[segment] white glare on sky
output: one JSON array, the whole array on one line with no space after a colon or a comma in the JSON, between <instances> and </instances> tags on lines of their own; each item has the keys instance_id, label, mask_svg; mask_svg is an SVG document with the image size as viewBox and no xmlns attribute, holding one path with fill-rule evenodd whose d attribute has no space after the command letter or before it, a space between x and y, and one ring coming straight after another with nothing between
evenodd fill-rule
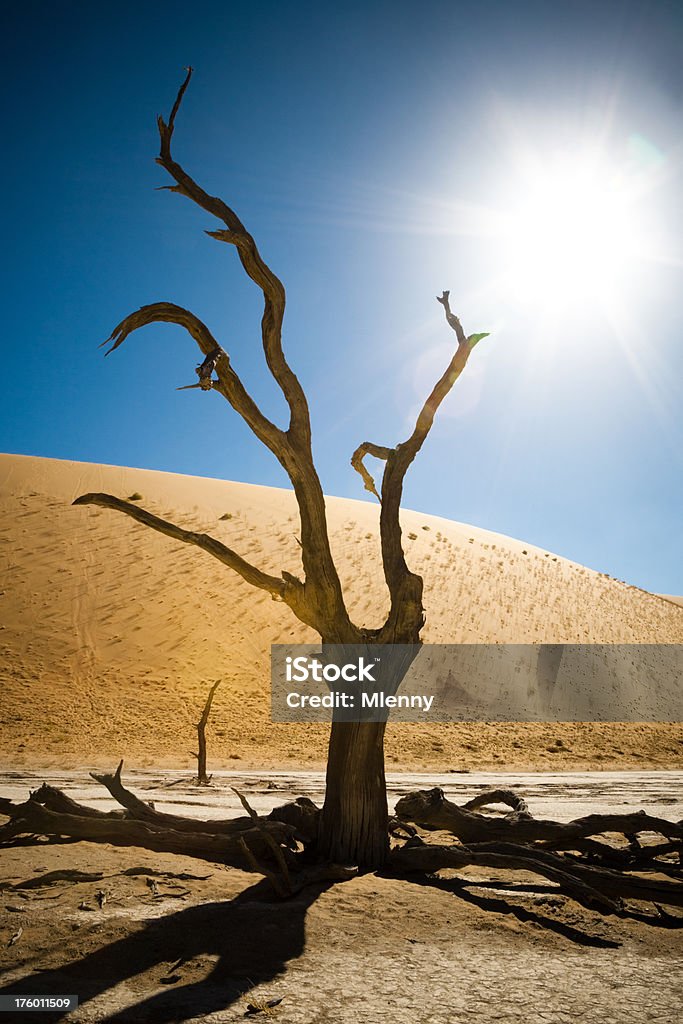
<instances>
[{"instance_id":1,"label":"white glare on sky","mask_svg":"<svg viewBox=\"0 0 683 1024\"><path fill-rule=\"evenodd\" d=\"M601 160L587 156L571 157L559 156L539 162L512 200L509 209L502 216L501 233L503 244L501 253L506 283L517 300L546 310L559 312L576 303L599 301L606 295L617 298L621 288L625 288L646 242L639 231L638 211L632 182L616 168Z\"/></svg>"}]
</instances>

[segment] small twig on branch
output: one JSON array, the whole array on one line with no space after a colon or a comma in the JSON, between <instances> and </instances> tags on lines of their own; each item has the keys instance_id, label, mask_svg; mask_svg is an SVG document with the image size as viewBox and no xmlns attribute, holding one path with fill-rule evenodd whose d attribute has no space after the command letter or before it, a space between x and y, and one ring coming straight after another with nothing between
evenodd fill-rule
<instances>
[{"instance_id":1,"label":"small twig on branch","mask_svg":"<svg viewBox=\"0 0 683 1024\"><path fill-rule=\"evenodd\" d=\"M219 356L226 355L220 347L215 347L217 348L206 356L203 362L194 369L199 378L198 383L177 388L178 391L190 389L198 388L204 391L210 391L215 387L220 384L220 380L214 381L212 378Z\"/></svg>"},{"instance_id":2,"label":"small twig on branch","mask_svg":"<svg viewBox=\"0 0 683 1024\"><path fill-rule=\"evenodd\" d=\"M444 290L441 296L437 296L437 300L444 308L447 322L455 332L458 340L458 345L465 345L467 341L466 337L458 317L451 312L449 299L450 291Z\"/></svg>"}]
</instances>

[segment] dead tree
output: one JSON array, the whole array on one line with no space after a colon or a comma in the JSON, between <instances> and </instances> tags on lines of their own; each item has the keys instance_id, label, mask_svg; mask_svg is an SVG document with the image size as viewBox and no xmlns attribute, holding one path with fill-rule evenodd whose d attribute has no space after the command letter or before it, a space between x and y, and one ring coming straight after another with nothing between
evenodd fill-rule
<instances>
[{"instance_id":1,"label":"dead tree","mask_svg":"<svg viewBox=\"0 0 683 1024\"><path fill-rule=\"evenodd\" d=\"M120 811L105 812L82 806L52 787L43 786L21 804L0 798L0 846L50 837L59 841L77 839L181 853L262 873L283 897L314 881L349 879L358 868L384 867L404 876L477 866L528 872L550 880L573 899L606 913L643 915L642 902L655 906L648 919L668 927L681 927L681 919L661 906L683 907L683 822L671 822L645 814L591 815L566 824L534 819L523 799L506 789L482 792L462 807L448 800L440 788L409 794L398 802L390 825L394 843L390 850L383 749L385 723L334 721L331 729L325 800L321 810L304 797L260 817L238 793L248 815L225 821L202 821L159 812L126 789L121 782L122 763L115 773L94 776L120 804ZM267 418L245 389L228 356L201 321L187 309L165 302L146 306L124 319L111 334L112 351L139 327L161 321L183 325L206 357L197 369L200 390L220 393L286 470L296 495L301 521L302 577L285 570L277 577L265 572L213 537L182 528L128 501L106 494L85 494L74 504L108 507L176 540L192 545L219 560L249 583L285 603L300 621L318 632L324 645L419 645L424 619L422 578L408 568L403 549L399 515L404 477L427 437L438 408L465 367L473 348L486 334L466 336L445 292L439 298L457 341L453 357L421 409L410 437L391 448L366 441L355 450L351 461L368 491L379 499L382 564L391 604L385 622L376 628L364 628L351 622L330 548L323 492L312 458L310 417L306 397L281 348L285 289L261 257L254 240L233 210L221 200L207 194L170 155L175 119L193 71L189 69L167 122L159 118L161 152L158 161L175 181L170 189L190 199L225 225L207 234L235 247L244 270L263 293L262 341L266 362L289 407L289 424L283 429ZM365 463L368 455L383 464L379 486ZM499 802L511 808L503 818L480 809ZM214 687L201 717L207 719Z\"/></svg>"},{"instance_id":2,"label":"dead tree","mask_svg":"<svg viewBox=\"0 0 683 1024\"><path fill-rule=\"evenodd\" d=\"M207 775L207 758L206 735L206 728L215 692L220 683L220 679L212 687L207 697L202 714L199 721L196 726L198 737L198 751L192 755L197 759L198 764L197 775L197 785L209 785L212 777Z\"/></svg>"},{"instance_id":3,"label":"dead tree","mask_svg":"<svg viewBox=\"0 0 683 1024\"><path fill-rule=\"evenodd\" d=\"M175 182L166 188L189 199L220 222L222 227L206 232L212 238L234 246L245 273L261 290L264 303L260 334L266 363L289 408L289 423L283 429L268 418L246 390L227 353L196 314L167 301L147 305L126 317L111 333L109 355L137 329L160 321L184 326L206 358L197 370L202 390L218 392L244 420L254 434L276 457L291 481L300 513L302 576L283 570L279 577L268 574L213 537L182 528L130 502L106 493L82 494L73 504L102 506L124 514L171 538L194 546L215 557L249 583L285 603L301 622L317 631L324 644L419 644L424 620L422 577L409 569L404 556L399 515L404 478L429 433L438 408L465 367L473 348L486 334L466 336L458 318L452 313L447 290L438 298L457 340L453 357L421 409L411 435L393 448L365 441L355 451L351 461L367 488L380 502L380 527L383 570L391 604L386 620L379 628L368 629L351 622L330 547L322 487L313 461L310 416L306 396L283 351L282 332L286 289L262 257L255 241L233 209L222 200L208 194L172 156L171 145L176 117L193 72L189 67L167 122L159 116L160 154L157 160ZM383 750L385 723L333 722L330 738L326 797L320 820L319 850L332 859L374 867L380 866L388 855L387 808ZM368 455L384 463L379 488L365 464Z\"/></svg>"}]
</instances>

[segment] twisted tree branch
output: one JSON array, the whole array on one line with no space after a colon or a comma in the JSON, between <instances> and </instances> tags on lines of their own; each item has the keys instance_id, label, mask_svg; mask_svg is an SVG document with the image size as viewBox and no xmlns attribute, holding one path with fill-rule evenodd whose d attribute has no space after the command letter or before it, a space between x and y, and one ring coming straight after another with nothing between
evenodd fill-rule
<instances>
[{"instance_id":1,"label":"twisted tree branch","mask_svg":"<svg viewBox=\"0 0 683 1024\"><path fill-rule=\"evenodd\" d=\"M167 122L159 116L158 125L161 146L158 161L176 182L169 190L183 194L226 225L226 230L208 232L211 236L235 246L244 271L263 291L264 307L261 328L263 347L267 365L282 391L290 409L290 421L287 431L282 431L265 416L247 393L222 349L216 359L218 381L213 384L242 416L258 438L273 452L287 473L294 489L301 520L301 545L305 581L291 593L288 602L299 618L333 642L357 642L361 632L351 624L345 605L340 580L331 554L323 490L313 461L308 403L300 383L286 361L282 346L282 327L285 305L285 288L262 258L254 240L237 215L226 203L204 191L171 156L171 141L181 103L192 76L192 68L188 68ZM179 324L187 329L206 357L215 352L218 346L210 331L193 313L169 303L156 303L131 314L113 331L111 352L117 348L132 331L145 324L161 320ZM139 521L153 524L137 515Z\"/></svg>"},{"instance_id":2,"label":"twisted tree branch","mask_svg":"<svg viewBox=\"0 0 683 1024\"><path fill-rule=\"evenodd\" d=\"M112 343L105 355L111 354L136 330L154 323L167 322L183 327L195 341L204 355L208 357L218 352L214 363L219 382L213 385L228 401L234 410L239 413L254 433L276 456L283 465L289 450L286 434L264 415L246 390L240 378L232 367L229 357L218 344L208 327L194 314L181 306L166 301L146 305L124 318L114 329L103 345Z\"/></svg>"},{"instance_id":3,"label":"twisted tree branch","mask_svg":"<svg viewBox=\"0 0 683 1024\"><path fill-rule=\"evenodd\" d=\"M377 445L366 441L357 448L350 462L363 480L365 489L379 498L381 504L380 523L383 569L391 601L389 616L380 634L381 641L390 642L400 636L411 636L410 642L419 643L419 634L424 620L422 606L423 581L421 577L409 570L405 560L399 516L404 479L408 469L420 450L432 426L437 410L463 371L474 347L486 334L478 334L466 337L459 320L451 311L448 290L436 299L444 308L448 323L456 333L458 346L449 364L422 407L413 430L408 439L392 448ZM383 460L385 464L379 494L374 480L363 461L368 454Z\"/></svg>"},{"instance_id":4,"label":"twisted tree branch","mask_svg":"<svg viewBox=\"0 0 683 1024\"><path fill-rule=\"evenodd\" d=\"M480 842L485 839L524 843L543 841L548 845L556 841L565 845L567 840L575 840L597 835L616 832L632 836L642 832L656 832L670 839L683 838L683 822L673 822L641 812L624 814L593 814L565 823L533 818L527 811L499 818L482 815L469 808L477 805L477 798L460 807L446 798L442 789L436 787L430 790L416 791L401 798L396 804L395 813L400 820L411 822L430 829L446 829L465 843Z\"/></svg>"},{"instance_id":5,"label":"twisted tree branch","mask_svg":"<svg viewBox=\"0 0 683 1024\"><path fill-rule=\"evenodd\" d=\"M300 620L317 629L321 627L313 607L307 599L304 585L292 575L285 572L281 578L269 575L255 567L227 546L206 534L186 530L141 508L135 504L105 493L89 493L76 498L73 505L94 505L115 510L129 516L142 524L175 540L193 545L208 553L237 573L248 583L271 594L273 598L282 600L290 606Z\"/></svg>"},{"instance_id":6,"label":"twisted tree branch","mask_svg":"<svg viewBox=\"0 0 683 1024\"><path fill-rule=\"evenodd\" d=\"M352 466L361 476L363 480L365 489L381 500L372 476L365 466L363 460L366 455L370 455L376 458L386 461L390 454L391 449L376 445L370 442L363 442L356 450L352 456L351 461Z\"/></svg>"},{"instance_id":7,"label":"twisted tree branch","mask_svg":"<svg viewBox=\"0 0 683 1024\"><path fill-rule=\"evenodd\" d=\"M157 121L160 139L160 154L157 161L175 180L178 191L193 201L207 212L224 222L228 230L209 232L211 237L235 245L244 270L264 294L264 311L262 321L262 342L267 364L274 378L280 387L289 406L291 415L290 430L299 442L310 447L310 417L306 397L298 379L287 363L282 347L281 332L285 308L285 290L282 283L262 258L255 241L234 211L224 201L205 192L172 157L171 141L175 125L175 119L194 71L190 66L175 101L167 124L161 115Z\"/></svg>"}]
</instances>

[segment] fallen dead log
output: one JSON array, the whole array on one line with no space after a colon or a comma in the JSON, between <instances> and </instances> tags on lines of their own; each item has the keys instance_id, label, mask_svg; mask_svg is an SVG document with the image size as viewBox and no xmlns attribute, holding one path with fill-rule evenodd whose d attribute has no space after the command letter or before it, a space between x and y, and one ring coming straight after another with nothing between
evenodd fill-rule
<instances>
[{"instance_id":1,"label":"fallen dead log","mask_svg":"<svg viewBox=\"0 0 683 1024\"><path fill-rule=\"evenodd\" d=\"M125 811L120 809L104 811L80 804L57 788L44 783L37 790L31 793L31 798L37 801L56 813L71 814L81 817L113 819L111 818L122 819L125 815Z\"/></svg>"},{"instance_id":2,"label":"fallen dead log","mask_svg":"<svg viewBox=\"0 0 683 1024\"><path fill-rule=\"evenodd\" d=\"M537 848L505 843L487 843L470 846L446 846L413 842L391 851L390 864L392 869L407 872L415 871L433 873L441 869L479 866L528 871L557 882L566 893L584 904L600 906L614 911L621 908L621 901L625 899L663 903L670 906L683 907L683 886L675 882L661 881L579 863Z\"/></svg>"},{"instance_id":3,"label":"fallen dead log","mask_svg":"<svg viewBox=\"0 0 683 1024\"><path fill-rule=\"evenodd\" d=\"M565 893L583 904L609 912L619 911L623 900L649 901L656 905L683 906L683 887L680 868L672 858L681 854L683 825L644 814L592 815L567 823L533 819L523 799L508 789L483 792L461 807L447 800L440 788L410 794L398 801L393 825L411 822L422 828L449 830L465 844L441 845L425 843L416 836L391 851L389 869L403 874L435 872L444 868L464 868L471 865L534 873L557 883ZM122 811L105 812L84 807L53 787L43 785L22 805L3 798L0 811L10 819L0 830L0 843L21 842L32 836L107 843L186 855L255 872L268 878L276 892L285 898L309 884L353 877L358 868L315 861L319 808L303 796L260 817L242 794L238 794L249 816L221 821L205 821L161 813L122 786L122 761L114 774L92 774L122 806ZM502 817L479 813L476 809L503 802L512 809ZM619 847L591 837L620 832L628 842ZM658 832L666 841L642 846L637 837L644 832ZM666 879L656 878L657 873L671 876ZM407 834L416 830L406 823Z\"/></svg>"},{"instance_id":4,"label":"fallen dead log","mask_svg":"<svg viewBox=\"0 0 683 1024\"><path fill-rule=\"evenodd\" d=\"M444 846L413 841L391 851L389 865L391 869L403 873L433 873L446 868L461 868L473 865L531 872L558 883L565 892L584 905L597 907L605 911L614 912L622 908L620 901L606 895L570 870L566 870L564 862L559 859L539 858L532 849L502 843L499 849L473 849L458 845Z\"/></svg>"},{"instance_id":5,"label":"fallen dead log","mask_svg":"<svg viewBox=\"0 0 683 1024\"><path fill-rule=\"evenodd\" d=\"M680 856L683 844L679 843L661 843L650 846L626 847L618 847L591 838L577 839L551 840L537 844L537 848L559 852L563 850L575 852L588 862L622 871L657 872L679 879L683 877L681 866L670 861L665 861L660 858L676 853Z\"/></svg>"},{"instance_id":6,"label":"fallen dead log","mask_svg":"<svg viewBox=\"0 0 683 1024\"><path fill-rule=\"evenodd\" d=\"M238 835L255 828L251 816L241 816L236 818L211 820L190 818L158 811L135 795L122 784L121 777L123 766L122 760L114 773L90 773L92 778L106 788L114 799L126 809L129 818L150 823L181 832L215 835ZM310 815L306 809L294 809L290 814L282 807L283 818L274 817L278 808L266 818L264 827L271 832L278 841L282 841L289 824L289 843L299 838L296 826L297 821L309 821ZM54 798L50 795L50 802ZM81 806L75 803L76 808Z\"/></svg>"},{"instance_id":7,"label":"fallen dead log","mask_svg":"<svg viewBox=\"0 0 683 1024\"><path fill-rule=\"evenodd\" d=\"M525 800L518 794L511 790L503 789L498 789L494 790L488 790L477 795L462 805L465 810L476 810L480 807L487 806L498 803L502 803L511 807L513 813L530 816L528 806Z\"/></svg>"},{"instance_id":8,"label":"fallen dead log","mask_svg":"<svg viewBox=\"0 0 683 1024\"><path fill-rule=\"evenodd\" d=\"M447 799L440 787L407 794L396 803L395 814L399 819L413 823L427 829L448 831L466 844L499 841L521 844L545 841L579 839L607 833L636 834L644 832L655 832L667 838L683 838L683 824L672 822L640 812L627 814L590 815L565 823L533 818L530 814L517 814L496 818L483 815L459 806Z\"/></svg>"},{"instance_id":9,"label":"fallen dead log","mask_svg":"<svg viewBox=\"0 0 683 1024\"><path fill-rule=\"evenodd\" d=\"M155 822L125 819L90 817L56 812L32 798L24 803L11 806L10 821L0 828L0 843L25 834L70 837L87 841L125 847L135 846L155 851L186 855L213 862L226 864L251 871L251 864L245 857L241 842L246 842L254 857L266 861L273 860L273 851L262 830L253 826L239 831L232 835L211 834L199 831L180 831L165 827ZM267 834L276 842L282 843L283 857L293 857L290 848L293 830L287 824L270 822ZM2 813L9 813L6 807Z\"/></svg>"}]
</instances>

